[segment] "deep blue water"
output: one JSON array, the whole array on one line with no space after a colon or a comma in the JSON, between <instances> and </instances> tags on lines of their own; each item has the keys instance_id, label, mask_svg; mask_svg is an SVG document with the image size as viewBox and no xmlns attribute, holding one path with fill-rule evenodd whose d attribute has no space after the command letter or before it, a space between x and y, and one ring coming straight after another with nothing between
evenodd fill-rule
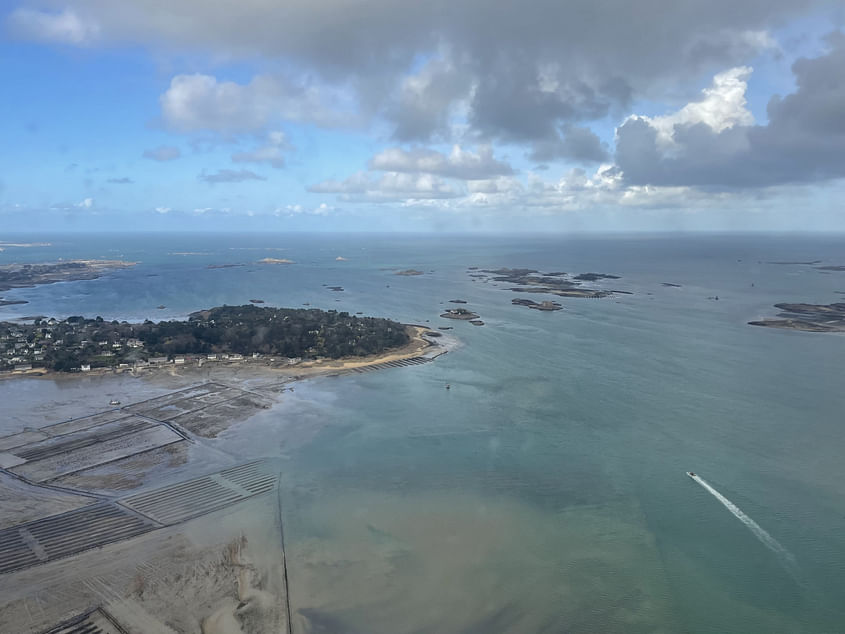
<instances>
[{"instance_id":1,"label":"deep blue water","mask_svg":"<svg viewBox=\"0 0 845 634\"><path fill-rule=\"evenodd\" d=\"M285 458L283 501L287 521L293 604L331 632L845 632L845 475L843 426L845 337L751 328L746 321L775 313L774 302L841 302L845 273L767 262L821 260L826 264L845 264L845 237L684 236L589 238L508 238L443 236L107 235L46 238L53 246L0 252L0 262L65 258L123 258L139 265L96 279L1 293L31 303L0 308L0 319L37 314L61 317L73 314L132 320L178 318L200 308L258 298L272 305L346 310L453 328L462 346L427 366L303 382L282 405L248 423L258 432L235 440L255 453ZM600 300L562 299L565 310L549 314L511 305L507 286L472 280L470 266L618 274L601 286L633 292ZM683 474L693 469L761 526L795 559L789 566L710 494ZM455 298L465 299L486 323L482 328L438 318ZM304 421L315 429L305 442L290 443L290 421ZM395 276L396 268L426 271L421 277ZM258 264L264 257L292 259L294 264ZM15 398L9 381L0 385L0 397ZM208 264L245 264L235 268L209 269Z\"/></svg>"}]
</instances>

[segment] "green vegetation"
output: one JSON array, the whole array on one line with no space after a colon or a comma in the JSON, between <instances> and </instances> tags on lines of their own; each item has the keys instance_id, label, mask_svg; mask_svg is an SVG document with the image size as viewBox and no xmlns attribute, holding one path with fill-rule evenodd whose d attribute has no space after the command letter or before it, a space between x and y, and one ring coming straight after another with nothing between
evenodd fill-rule
<instances>
[{"instance_id":1,"label":"green vegetation","mask_svg":"<svg viewBox=\"0 0 845 634\"><path fill-rule=\"evenodd\" d=\"M377 353L407 344L409 337L404 326L391 320L356 316L343 312L314 309L285 309L245 305L217 307L192 314L187 321L172 321L133 323L91 319L75 316L62 321L38 320L32 325L0 323L0 369L7 370L29 364L58 371L72 371L84 367L106 367L147 362L150 358L219 355L263 355L294 358L361 356Z\"/></svg>"}]
</instances>

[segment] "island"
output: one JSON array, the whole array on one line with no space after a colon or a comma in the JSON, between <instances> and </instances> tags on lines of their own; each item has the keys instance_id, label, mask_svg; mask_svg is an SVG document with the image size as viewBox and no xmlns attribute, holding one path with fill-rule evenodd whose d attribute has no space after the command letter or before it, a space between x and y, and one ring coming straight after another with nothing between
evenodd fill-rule
<instances>
[{"instance_id":1,"label":"island","mask_svg":"<svg viewBox=\"0 0 845 634\"><path fill-rule=\"evenodd\" d=\"M458 308L454 309L448 309L439 316L443 318L468 321L480 318L478 317L480 316L464 308Z\"/></svg>"},{"instance_id":2,"label":"island","mask_svg":"<svg viewBox=\"0 0 845 634\"><path fill-rule=\"evenodd\" d=\"M813 267L817 270L824 271L845 271L845 265L826 265L825 266L821 266Z\"/></svg>"},{"instance_id":3,"label":"island","mask_svg":"<svg viewBox=\"0 0 845 634\"><path fill-rule=\"evenodd\" d=\"M596 281L602 279L620 279L620 276L610 274L594 273L582 273L574 277L575 280L584 281ZM557 273L554 275L561 275L561 273Z\"/></svg>"},{"instance_id":4,"label":"island","mask_svg":"<svg viewBox=\"0 0 845 634\"><path fill-rule=\"evenodd\" d=\"M778 313L778 319L766 319L747 322L751 325L773 328L796 330L808 332L845 332L845 303L836 303L825 305L801 303L779 303L774 306L783 312Z\"/></svg>"},{"instance_id":5,"label":"island","mask_svg":"<svg viewBox=\"0 0 845 634\"><path fill-rule=\"evenodd\" d=\"M242 267L246 264L236 263L230 263L228 264L211 264L207 265L206 269L224 269L229 268Z\"/></svg>"},{"instance_id":6,"label":"island","mask_svg":"<svg viewBox=\"0 0 845 634\"><path fill-rule=\"evenodd\" d=\"M582 287L581 282L587 280L593 281L601 279L619 279L619 276L600 273L582 273L569 280L566 273L560 272L545 274L535 269L515 268L486 269L481 272L488 278L484 281L503 282L520 285L506 289L514 292L550 294L561 297L580 298L598 298L607 297L624 291L595 289Z\"/></svg>"},{"instance_id":7,"label":"island","mask_svg":"<svg viewBox=\"0 0 845 634\"><path fill-rule=\"evenodd\" d=\"M409 344L409 328L389 319L356 316L332 310L275 308L248 304L241 306L222 306L192 313L187 320L133 323L75 316L63 320L37 319L31 324L0 323L0 371L43 369L58 372L84 372L96 368L132 368L173 363L180 365L193 361L270 356L301 361L321 358L362 357L381 353Z\"/></svg>"},{"instance_id":8,"label":"island","mask_svg":"<svg viewBox=\"0 0 845 634\"><path fill-rule=\"evenodd\" d=\"M458 299L452 299L454 300L449 300L449 303L460 304L466 304L467 302L466 300Z\"/></svg>"},{"instance_id":9,"label":"island","mask_svg":"<svg viewBox=\"0 0 845 634\"><path fill-rule=\"evenodd\" d=\"M131 267L137 263L118 260L71 260L50 263L30 264L12 264L0 266L0 292L16 288L25 288L45 284L60 282L97 279L107 272L113 270Z\"/></svg>"},{"instance_id":10,"label":"island","mask_svg":"<svg viewBox=\"0 0 845 634\"><path fill-rule=\"evenodd\" d=\"M529 299L512 299L512 305L518 305L525 306L529 308L544 311L553 311L562 310L562 306L558 303L553 301L544 301L540 303L535 302Z\"/></svg>"},{"instance_id":11,"label":"island","mask_svg":"<svg viewBox=\"0 0 845 634\"><path fill-rule=\"evenodd\" d=\"M416 276L423 275L425 272L414 269L408 269L406 270L401 270L394 273L395 275L404 276Z\"/></svg>"}]
</instances>

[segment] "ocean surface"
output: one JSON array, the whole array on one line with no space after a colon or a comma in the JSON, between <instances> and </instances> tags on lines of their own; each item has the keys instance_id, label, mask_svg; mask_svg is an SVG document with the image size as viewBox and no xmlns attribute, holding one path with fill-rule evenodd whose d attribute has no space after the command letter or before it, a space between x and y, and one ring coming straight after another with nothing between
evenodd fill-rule
<instances>
[{"instance_id":1,"label":"ocean surface","mask_svg":"<svg viewBox=\"0 0 845 634\"><path fill-rule=\"evenodd\" d=\"M845 631L845 337L751 327L746 321L776 315L775 302L845 302L845 272L823 272L796 260L845 265L845 236L725 236L511 237L331 235L183 235L15 236L16 240L49 241L50 247L6 248L0 263L78 258L127 259L139 265L95 279L0 292L29 304L0 307L0 321L38 314L60 317L78 314L130 320L181 318L198 309L262 298L268 305L346 310L438 327L451 326L460 346L425 366L303 381L275 407L231 429L214 441L247 454L282 457L282 499L293 609L311 623L312 631L345 633L558 632L832 633ZM470 277L468 267L611 273L621 278L585 285L631 292L602 299L559 299L565 310L547 313L511 305L509 286ZM2 434L35 422L46 396L79 404L83 388L60 381L0 381L0 402L8 404ZM486 322L479 327L438 317L452 299L461 299ZM267 257L293 259L293 264L258 264ZM396 276L395 269L424 270L424 276Z\"/></svg>"}]
</instances>

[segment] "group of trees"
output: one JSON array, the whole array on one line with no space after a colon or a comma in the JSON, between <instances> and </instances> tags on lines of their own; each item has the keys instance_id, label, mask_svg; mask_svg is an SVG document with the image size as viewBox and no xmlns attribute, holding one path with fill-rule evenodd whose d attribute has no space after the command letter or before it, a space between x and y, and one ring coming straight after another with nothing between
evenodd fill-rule
<instances>
[{"instance_id":1,"label":"group of trees","mask_svg":"<svg viewBox=\"0 0 845 634\"><path fill-rule=\"evenodd\" d=\"M409 339L404 326L388 319L354 316L346 312L324 311L317 309L283 309L245 305L219 307L192 314L188 320L134 323L90 319L74 316L57 323L36 322L33 326L17 326L29 344L48 349L41 364L58 371L70 371L84 364L99 367L134 361L152 356L227 353L248 355L254 353L295 358L360 356L377 353L406 344ZM128 345L136 338L143 346Z\"/></svg>"},{"instance_id":2,"label":"group of trees","mask_svg":"<svg viewBox=\"0 0 845 634\"><path fill-rule=\"evenodd\" d=\"M234 307L225 306L193 314L187 322L160 322L155 328L140 331L139 336L149 351L170 354L177 352L232 352L244 354L257 353L290 357L326 357L359 356L382 352L386 349L404 345L409 339L404 327L399 323L386 319L354 316L346 312L324 311L317 309L282 309L246 305Z\"/></svg>"}]
</instances>

